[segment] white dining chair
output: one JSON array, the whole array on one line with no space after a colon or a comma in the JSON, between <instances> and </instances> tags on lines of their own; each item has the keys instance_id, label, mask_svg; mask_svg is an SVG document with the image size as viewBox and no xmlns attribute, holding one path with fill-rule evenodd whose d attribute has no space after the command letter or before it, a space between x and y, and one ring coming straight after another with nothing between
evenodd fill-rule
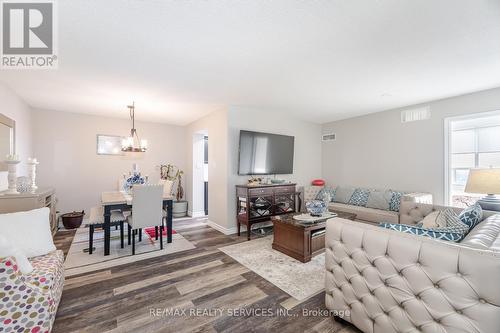
<instances>
[{"instance_id":1,"label":"white dining chair","mask_svg":"<svg viewBox=\"0 0 500 333\"><path fill-rule=\"evenodd\" d=\"M160 248L163 249L163 212L162 208L163 204L163 185L134 185L132 191L132 214L127 218L129 238L132 237L132 254L135 255L135 236L140 232L142 232L142 228L151 227L153 226L160 229Z\"/></svg>"},{"instance_id":2,"label":"white dining chair","mask_svg":"<svg viewBox=\"0 0 500 333\"><path fill-rule=\"evenodd\" d=\"M98 206L91 208L90 216L88 221L89 227L89 245L88 252L90 256L93 252L93 239L95 228L104 226L104 210L102 206ZM110 226L120 227L120 232L121 248L124 248L124 222L126 221L126 217L118 210L112 210L110 218Z\"/></svg>"}]
</instances>

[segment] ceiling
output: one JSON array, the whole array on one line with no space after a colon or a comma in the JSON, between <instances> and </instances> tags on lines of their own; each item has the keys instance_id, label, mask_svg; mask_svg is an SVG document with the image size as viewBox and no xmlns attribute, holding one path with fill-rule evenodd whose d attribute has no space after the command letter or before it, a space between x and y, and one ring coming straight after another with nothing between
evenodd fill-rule
<instances>
[{"instance_id":1,"label":"ceiling","mask_svg":"<svg viewBox=\"0 0 500 333\"><path fill-rule=\"evenodd\" d=\"M123 117L127 117L126 105L135 100L138 119L184 125L220 108L233 105L256 107L293 114L300 118L320 123L500 86L500 0L314 0L254 0L250 1L218 0L142 0L58 0L58 16L59 68L55 70L0 70L0 80L5 82L33 107Z\"/></svg>"}]
</instances>

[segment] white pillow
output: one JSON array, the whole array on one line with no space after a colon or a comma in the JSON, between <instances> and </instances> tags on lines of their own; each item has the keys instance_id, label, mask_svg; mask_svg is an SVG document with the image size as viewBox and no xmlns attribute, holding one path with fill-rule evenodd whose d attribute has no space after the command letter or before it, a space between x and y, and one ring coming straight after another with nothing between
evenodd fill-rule
<instances>
[{"instance_id":1,"label":"white pillow","mask_svg":"<svg viewBox=\"0 0 500 333\"><path fill-rule=\"evenodd\" d=\"M0 257L3 258L10 257L14 257L16 261L17 265L22 273L25 274L31 273L33 270L33 268L27 257L19 248L14 246L9 241L4 235L0 235Z\"/></svg>"},{"instance_id":2,"label":"white pillow","mask_svg":"<svg viewBox=\"0 0 500 333\"><path fill-rule=\"evenodd\" d=\"M18 248L29 258L37 256L44 255L56 250L51 234L49 218L50 211L48 207L28 211L5 214L0 214L0 229L3 235L13 244Z\"/></svg>"},{"instance_id":3,"label":"white pillow","mask_svg":"<svg viewBox=\"0 0 500 333\"><path fill-rule=\"evenodd\" d=\"M437 224L437 219L440 214L440 211L434 211L429 214L421 221L422 223L422 227L427 229L431 228L435 228L439 227L438 222Z\"/></svg>"},{"instance_id":4,"label":"white pillow","mask_svg":"<svg viewBox=\"0 0 500 333\"><path fill-rule=\"evenodd\" d=\"M169 196L173 195L172 194L173 181L170 180L160 179L159 184L163 184L164 187L163 190L164 195Z\"/></svg>"}]
</instances>

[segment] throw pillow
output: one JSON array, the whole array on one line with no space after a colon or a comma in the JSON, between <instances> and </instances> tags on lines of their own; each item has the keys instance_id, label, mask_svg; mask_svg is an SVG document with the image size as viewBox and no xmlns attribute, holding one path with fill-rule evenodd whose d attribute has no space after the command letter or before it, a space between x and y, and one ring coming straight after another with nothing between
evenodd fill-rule
<instances>
[{"instance_id":1,"label":"throw pillow","mask_svg":"<svg viewBox=\"0 0 500 333\"><path fill-rule=\"evenodd\" d=\"M436 211L432 212L426 216L424 218L421 222L421 226L424 228L435 228L439 227L436 220L440 214L440 211Z\"/></svg>"},{"instance_id":2,"label":"throw pillow","mask_svg":"<svg viewBox=\"0 0 500 333\"><path fill-rule=\"evenodd\" d=\"M401 199L404 193L396 191L390 191L392 192L392 196L389 205L389 210L392 211L399 212L400 208Z\"/></svg>"},{"instance_id":3,"label":"throw pillow","mask_svg":"<svg viewBox=\"0 0 500 333\"><path fill-rule=\"evenodd\" d=\"M370 190L361 188L357 188L352 195L349 201L349 204L359 206L366 207L370 193Z\"/></svg>"},{"instance_id":4,"label":"throw pillow","mask_svg":"<svg viewBox=\"0 0 500 333\"><path fill-rule=\"evenodd\" d=\"M335 196L333 200L335 202L347 204L350 200L355 190L354 188L350 187L342 187L338 186L336 190Z\"/></svg>"},{"instance_id":5,"label":"throw pillow","mask_svg":"<svg viewBox=\"0 0 500 333\"><path fill-rule=\"evenodd\" d=\"M474 227L482 221L483 213L481 206L477 203L475 203L475 204L468 207L461 212L459 216L460 220L464 223L469 226L470 229L474 228Z\"/></svg>"},{"instance_id":6,"label":"throw pillow","mask_svg":"<svg viewBox=\"0 0 500 333\"><path fill-rule=\"evenodd\" d=\"M442 231L447 232L458 233L462 235L462 239L468 233L469 229L468 225L467 225L460 220L459 216L455 213L453 209L448 208L442 211L441 211L437 218L436 223L437 221L438 228L433 228L432 230Z\"/></svg>"},{"instance_id":7,"label":"throw pillow","mask_svg":"<svg viewBox=\"0 0 500 333\"><path fill-rule=\"evenodd\" d=\"M366 207L371 208L385 210L389 210L389 204L392 197L392 192L388 191L382 191L376 190L370 192L367 202Z\"/></svg>"},{"instance_id":8,"label":"throw pillow","mask_svg":"<svg viewBox=\"0 0 500 333\"><path fill-rule=\"evenodd\" d=\"M5 237L13 244L17 247L29 258L37 256L44 255L56 250L55 246L53 242L50 227L49 216L50 212L48 207L28 211L5 214L0 214L0 229Z\"/></svg>"},{"instance_id":9,"label":"throw pillow","mask_svg":"<svg viewBox=\"0 0 500 333\"><path fill-rule=\"evenodd\" d=\"M405 233L427 237L441 240L457 242L461 240L464 237L463 234L450 232L446 231L438 231L439 229L434 230L413 226L401 224L386 223L382 223L378 226L388 229Z\"/></svg>"},{"instance_id":10,"label":"throw pillow","mask_svg":"<svg viewBox=\"0 0 500 333\"><path fill-rule=\"evenodd\" d=\"M22 273L25 274L31 273L33 271L33 267L24 253L17 247L12 244L4 235L0 235L0 257L3 258L10 257L14 257L17 265Z\"/></svg>"},{"instance_id":11,"label":"throw pillow","mask_svg":"<svg viewBox=\"0 0 500 333\"><path fill-rule=\"evenodd\" d=\"M325 187L321 189L316 196L315 200L321 200L327 203L332 202L335 197L336 191L336 189L329 187Z\"/></svg>"}]
</instances>

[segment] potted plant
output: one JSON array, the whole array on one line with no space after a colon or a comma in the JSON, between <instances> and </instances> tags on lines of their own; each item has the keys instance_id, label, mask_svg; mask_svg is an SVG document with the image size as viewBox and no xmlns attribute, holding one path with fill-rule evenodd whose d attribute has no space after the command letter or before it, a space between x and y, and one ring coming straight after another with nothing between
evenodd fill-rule
<instances>
[{"instance_id":1,"label":"potted plant","mask_svg":"<svg viewBox=\"0 0 500 333\"><path fill-rule=\"evenodd\" d=\"M167 165L162 165L160 169L161 173L161 178L176 183L176 187L175 194L176 200L173 201L173 210L172 215L174 218L183 217L187 216L188 204L187 200L183 200L184 194L184 190L182 184L182 177L184 172L174 165L169 164Z\"/></svg>"}]
</instances>

